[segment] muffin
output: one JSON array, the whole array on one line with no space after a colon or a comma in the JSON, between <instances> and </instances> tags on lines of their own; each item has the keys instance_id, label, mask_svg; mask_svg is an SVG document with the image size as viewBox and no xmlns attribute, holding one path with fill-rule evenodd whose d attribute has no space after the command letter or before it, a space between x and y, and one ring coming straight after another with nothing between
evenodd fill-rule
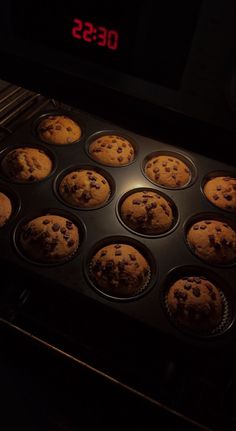
<instances>
[{"instance_id":1,"label":"muffin","mask_svg":"<svg viewBox=\"0 0 236 431\"><path fill-rule=\"evenodd\" d=\"M133 247L127 244L111 244L102 248L93 256L90 267L90 274L97 288L103 292L112 296L120 298L132 297L140 293L142 289L146 286L149 280L149 266L147 261L139 251Z\"/></svg>"},{"instance_id":2,"label":"muffin","mask_svg":"<svg viewBox=\"0 0 236 431\"><path fill-rule=\"evenodd\" d=\"M157 193L152 191L140 191L129 195L122 203L120 211L122 219L128 226L134 230L145 234L154 235L163 233L170 229L173 223L173 212L170 203L163 197Z\"/></svg>"},{"instance_id":3,"label":"muffin","mask_svg":"<svg viewBox=\"0 0 236 431\"><path fill-rule=\"evenodd\" d=\"M155 156L148 160L145 166L145 172L149 179L158 184L170 188L182 187L189 183L191 179L191 173L187 165L181 160L172 156L160 155L159 156Z\"/></svg>"},{"instance_id":4,"label":"muffin","mask_svg":"<svg viewBox=\"0 0 236 431\"><path fill-rule=\"evenodd\" d=\"M107 180L100 174L92 170L83 169L71 172L64 177L60 184L59 189L60 194L64 201L74 206L81 208L93 208L101 205L107 201L110 195L111 191L110 186Z\"/></svg>"},{"instance_id":5,"label":"muffin","mask_svg":"<svg viewBox=\"0 0 236 431\"><path fill-rule=\"evenodd\" d=\"M236 212L236 178L231 177L227 176L227 177L219 176L211 179L207 181L204 187L204 191L205 195L209 201L221 209Z\"/></svg>"},{"instance_id":6,"label":"muffin","mask_svg":"<svg viewBox=\"0 0 236 431\"><path fill-rule=\"evenodd\" d=\"M80 139L82 132L81 127L74 121L70 118L64 115L50 115L43 119L38 126L37 132L41 140L47 143L52 144L56 144L63 145L70 144Z\"/></svg>"},{"instance_id":7,"label":"muffin","mask_svg":"<svg viewBox=\"0 0 236 431\"><path fill-rule=\"evenodd\" d=\"M168 310L172 317L175 319L176 323L190 330L196 331L211 331L217 327L221 322L223 314L223 301L219 289L204 277L193 276L191 277L184 277L175 282L169 289L166 298L166 302Z\"/></svg>"},{"instance_id":8,"label":"muffin","mask_svg":"<svg viewBox=\"0 0 236 431\"><path fill-rule=\"evenodd\" d=\"M198 257L209 263L216 264L226 264L231 262L236 256L236 233L227 223L216 220L202 220L192 225L187 234L187 241L190 247Z\"/></svg>"},{"instance_id":9,"label":"muffin","mask_svg":"<svg viewBox=\"0 0 236 431\"><path fill-rule=\"evenodd\" d=\"M9 219L12 213L12 207L10 199L4 194L5 193L0 192L0 227L4 226L4 225Z\"/></svg>"},{"instance_id":10,"label":"muffin","mask_svg":"<svg viewBox=\"0 0 236 431\"><path fill-rule=\"evenodd\" d=\"M5 156L3 160L2 165L3 170L8 177L12 180L19 182L26 183L30 182L39 181L47 177L51 173L53 165L51 160L47 154L43 150L35 148L25 147L17 148L11 151Z\"/></svg>"},{"instance_id":11,"label":"muffin","mask_svg":"<svg viewBox=\"0 0 236 431\"><path fill-rule=\"evenodd\" d=\"M89 146L89 153L92 157L92 158L98 162L108 166L119 166L126 165L132 162L134 158L134 149L131 143L126 139L121 136L113 135L105 135L99 137L92 142Z\"/></svg>"},{"instance_id":12,"label":"muffin","mask_svg":"<svg viewBox=\"0 0 236 431\"><path fill-rule=\"evenodd\" d=\"M73 222L61 216L48 214L47 215L41 216L34 219L25 224L22 228L19 239L21 248L27 257L37 262L50 263L57 263L69 258L74 254L78 247L79 243L79 233L77 228Z\"/></svg>"}]
</instances>

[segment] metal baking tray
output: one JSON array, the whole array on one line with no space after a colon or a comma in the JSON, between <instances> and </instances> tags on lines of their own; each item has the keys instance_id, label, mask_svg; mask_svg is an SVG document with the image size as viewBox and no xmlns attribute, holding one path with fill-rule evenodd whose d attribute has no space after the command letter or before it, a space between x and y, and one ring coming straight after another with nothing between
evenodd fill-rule
<instances>
[{"instance_id":1,"label":"metal baking tray","mask_svg":"<svg viewBox=\"0 0 236 431\"><path fill-rule=\"evenodd\" d=\"M54 165L53 173L41 182L22 184L10 181L0 170L0 190L4 191L12 197L14 208L13 214L9 222L0 229L0 258L41 279L63 287L66 296L73 292L79 303L81 295L101 307L101 314L104 307L110 310L117 320L125 316L132 320L141 323L144 327L174 338L182 342L204 347L210 345L220 346L231 342L235 337L236 291L235 285L236 275L236 263L225 265L211 265L202 261L192 253L186 242L186 226L199 217L223 220L235 226L235 214L217 208L206 199L202 190L205 180L215 172L236 176L234 167L162 141L155 140L139 135L84 112L71 109L51 109L41 111L0 144L0 162L6 153L14 148L23 146L42 147L51 155ZM228 303L228 320L223 330L211 335L203 336L186 333L174 325L164 307L164 294L170 282L180 276L192 274L209 277L221 287ZM135 297L124 299L118 299L101 293L90 280L88 270L90 258L99 246L111 242L126 242L137 247L151 262L151 277L148 288ZM46 213L56 213L67 216L78 225L81 232L81 241L79 249L73 258L60 264L36 264L23 256L17 242L18 229L25 221ZM151 237L132 231L121 220L119 214L120 202L125 194L135 189L144 190L152 189L165 195L175 205L173 227L164 234ZM68 171L73 167L89 167L106 174L111 184L112 194L106 205L95 209L77 209L64 203L58 195L57 189L58 183L64 172ZM144 174L144 163L154 153L173 155L185 161L192 174L191 181L183 188L171 189L154 184ZM134 143L135 153L134 161L127 166L113 167L102 165L93 160L88 153L88 145L92 138L104 133L120 135ZM52 114L65 114L77 121L82 127L82 135L80 140L72 144L63 146L46 144L40 141L36 131L38 123L43 116Z\"/></svg>"}]
</instances>

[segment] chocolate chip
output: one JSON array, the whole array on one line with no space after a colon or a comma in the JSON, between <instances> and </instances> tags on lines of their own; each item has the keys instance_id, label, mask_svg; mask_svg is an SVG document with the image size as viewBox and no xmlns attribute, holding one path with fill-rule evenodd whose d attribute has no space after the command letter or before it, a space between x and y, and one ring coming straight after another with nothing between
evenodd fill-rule
<instances>
[{"instance_id":1,"label":"chocolate chip","mask_svg":"<svg viewBox=\"0 0 236 431\"><path fill-rule=\"evenodd\" d=\"M56 125L55 128L57 130L61 130L63 128L59 125Z\"/></svg>"},{"instance_id":2,"label":"chocolate chip","mask_svg":"<svg viewBox=\"0 0 236 431\"><path fill-rule=\"evenodd\" d=\"M198 284L202 283L201 282L201 278L199 277L194 277L194 282Z\"/></svg>"},{"instance_id":3,"label":"chocolate chip","mask_svg":"<svg viewBox=\"0 0 236 431\"><path fill-rule=\"evenodd\" d=\"M211 221L207 221L206 219L205 223L206 225L210 225L211 223Z\"/></svg>"},{"instance_id":4,"label":"chocolate chip","mask_svg":"<svg viewBox=\"0 0 236 431\"><path fill-rule=\"evenodd\" d=\"M123 161L123 157L121 156L120 156L116 159L121 162Z\"/></svg>"},{"instance_id":5,"label":"chocolate chip","mask_svg":"<svg viewBox=\"0 0 236 431\"><path fill-rule=\"evenodd\" d=\"M64 227L63 226L60 230L61 233L64 234L66 233L66 228Z\"/></svg>"},{"instance_id":6,"label":"chocolate chip","mask_svg":"<svg viewBox=\"0 0 236 431\"><path fill-rule=\"evenodd\" d=\"M190 290L192 286L190 283L186 283L185 282L184 287L186 290Z\"/></svg>"},{"instance_id":7,"label":"chocolate chip","mask_svg":"<svg viewBox=\"0 0 236 431\"><path fill-rule=\"evenodd\" d=\"M184 292L179 290L180 289L176 289L174 293L174 297L179 300L185 301L187 298L187 293Z\"/></svg>"},{"instance_id":8,"label":"chocolate chip","mask_svg":"<svg viewBox=\"0 0 236 431\"><path fill-rule=\"evenodd\" d=\"M194 287L193 286L192 291L194 295L194 296L199 297L200 297L200 293L201 295L200 290L198 287Z\"/></svg>"},{"instance_id":9,"label":"chocolate chip","mask_svg":"<svg viewBox=\"0 0 236 431\"><path fill-rule=\"evenodd\" d=\"M117 153L121 153L123 151L122 147L118 147L117 152Z\"/></svg>"},{"instance_id":10,"label":"chocolate chip","mask_svg":"<svg viewBox=\"0 0 236 431\"><path fill-rule=\"evenodd\" d=\"M63 237L66 241L67 240L70 238L70 234L67 232L66 232Z\"/></svg>"},{"instance_id":11,"label":"chocolate chip","mask_svg":"<svg viewBox=\"0 0 236 431\"><path fill-rule=\"evenodd\" d=\"M116 139L112 139L112 143L116 143L118 141Z\"/></svg>"},{"instance_id":12,"label":"chocolate chip","mask_svg":"<svg viewBox=\"0 0 236 431\"><path fill-rule=\"evenodd\" d=\"M68 229L70 230L73 229L73 223L71 221L67 220L66 223L67 230Z\"/></svg>"},{"instance_id":13,"label":"chocolate chip","mask_svg":"<svg viewBox=\"0 0 236 431\"><path fill-rule=\"evenodd\" d=\"M216 194L214 194L213 197L214 200L218 200L219 198L220 197Z\"/></svg>"},{"instance_id":14,"label":"chocolate chip","mask_svg":"<svg viewBox=\"0 0 236 431\"><path fill-rule=\"evenodd\" d=\"M170 172L172 170L168 167L166 167L165 170L166 172Z\"/></svg>"},{"instance_id":15,"label":"chocolate chip","mask_svg":"<svg viewBox=\"0 0 236 431\"><path fill-rule=\"evenodd\" d=\"M215 301L216 299L216 293L215 292L211 292L210 295L211 299Z\"/></svg>"},{"instance_id":16,"label":"chocolate chip","mask_svg":"<svg viewBox=\"0 0 236 431\"><path fill-rule=\"evenodd\" d=\"M72 129L71 127L67 127L66 129L69 133L70 131L71 133Z\"/></svg>"},{"instance_id":17,"label":"chocolate chip","mask_svg":"<svg viewBox=\"0 0 236 431\"><path fill-rule=\"evenodd\" d=\"M72 239L70 239L67 243L68 247L72 247L75 243L76 242Z\"/></svg>"},{"instance_id":18,"label":"chocolate chip","mask_svg":"<svg viewBox=\"0 0 236 431\"><path fill-rule=\"evenodd\" d=\"M117 250L116 252L115 250L115 256L119 256L123 254L122 253L121 250Z\"/></svg>"},{"instance_id":19,"label":"chocolate chip","mask_svg":"<svg viewBox=\"0 0 236 431\"><path fill-rule=\"evenodd\" d=\"M221 232L222 230L220 226L216 226L215 229L217 232Z\"/></svg>"},{"instance_id":20,"label":"chocolate chip","mask_svg":"<svg viewBox=\"0 0 236 431\"><path fill-rule=\"evenodd\" d=\"M97 153L102 151L102 149L100 148L95 148L97 149L92 150Z\"/></svg>"},{"instance_id":21,"label":"chocolate chip","mask_svg":"<svg viewBox=\"0 0 236 431\"><path fill-rule=\"evenodd\" d=\"M174 165L173 168L173 170L177 171L178 170L178 166Z\"/></svg>"},{"instance_id":22,"label":"chocolate chip","mask_svg":"<svg viewBox=\"0 0 236 431\"><path fill-rule=\"evenodd\" d=\"M117 249L121 248L121 245L120 244L116 244L113 246Z\"/></svg>"},{"instance_id":23,"label":"chocolate chip","mask_svg":"<svg viewBox=\"0 0 236 431\"><path fill-rule=\"evenodd\" d=\"M194 281L194 277L189 277L186 279L190 282L193 282Z\"/></svg>"},{"instance_id":24,"label":"chocolate chip","mask_svg":"<svg viewBox=\"0 0 236 431\"><path fill-rule=\"evenodd\" d=\"M129 256L131 260L131 261L135 261L136 259L135 255L131 254L129 254Z\"/></svg>"},{"instance_id":25,"label":"chocolate chip","mask_svg":"<svg viewBox=\"0 0 236 431\"><path fill-rule=\"evenodd\" d=\"M222 188L221 185L217 185L216 189L217 191L221 191Z\"/></svg>"},{"instance_id":26,"label":"chocolate chip","mask_svg":"<svg viewBox=\"0 0 236 431\"><path fill-rule=\"evenodd\" d=\"M106 268L108 271L113 269L114 268L114 264L113 260L109 260L106 264Z\"/></svg>"},{"instance_id":27,"label":"chocolate chip","mask_svg":"<svg viewBox=\"0 0 236 431\"><path fill-rule=\"evenodd\" d=\"M199 225L194 225L193 228L193 230L198 230L199 229Z\"/></svg>"},{"instance_id":28,"label":"chocolate chip","mask_svg":"<svg viewBox=\"0 0 236 431\"><path fill-rule=\"evenodd\" d=\"M52 230L55 232L59 231L60 229L60 225L58 223L54 223L52 226Z\"/></svg>"},{"instance_id":29,"label":"chocolate chip","mask_svg":"<svg viewBox=\"0 0 236 431\"><path fill-rule=\"evenodd\" d=\"M209 316L211 309L210 305L208 304L204 304L203 303L202 308L201 310L203 315L207 317L208 316Z\"/></svg>"},{"instance_id":30,"label":"chocolate chip","mask_svg":"<svg viewBox=\"0 0 236 431\"><path fill-rule=\"evenodd\" d=\"M200 229L203 230L207 229L206 228L206 226L204 225L200 225Z\"/></svg>"},{"instance_id":31,"label":"chocolate chip","mask_svg":"<svg viewBox=\"0 0 236 431\"><path fill-rule=\"evenodd\" d=\"M164 167L167 166L167 162L162 162L162 166Z\"/></svg>"},{"instance_id":32,"label":"chocolate chip","mask_svg":"<svg viewBox=\"0 0 236 431\"><path fill-rule=\"evenodd\" d=\"M154 173L157 173L161 170L157 167L155 167L153 170Z\"/></svg>"},{"instance_id":33,"label":"chocolate chip","mask_svg":"<svg viewBox=\"0 0 236 431\"><path fill-rule=\"evenodd\" d=\"M171 177L174 179L176 179L176 174L172 174Z\"/></svg>"},{"instance_id":34,"label":"chocolate chip","mask_svg":"<svg viewBox=\"0 0 236 431\"><path fill-rule=\"evenodd\" d=\"M145 198L141 200L143 201L142 202L145 204L149 201L147 200L149 199Z\"/></svg>"},{"instance_id":35,"label":"chocolate chip","mask_svg":"<svg viewBox=\"0 0 236 431\"><path fill-rule=\"evenodd\" d=\"M100 181L104 184L106 184L106 180L104 179L103 179Z\"/></svg>"},{"instance_id":36,"label":"chocolate chip","mask_svg":"<svg viewBox=\"0 0 236 431\"><path fill-rule=\"evenodd\" d=\"M107 254L107 250L102 250L100 256L102 257L106 255Z\"/></svg>"},{"instance_id":37,"label":"chocolate chip","mask_svg":"<svg viewBox=\"0 0 236 431\"><path fill-rule=\"evenodd\" d=\"M213 288L212 285L207 282L206 284L205 282L205 285L210 292L212 292Z\"/></svg>"},{"instance_id":38,"label":"chocolate chip","mask_svg":"<svg viewBox=\"0 0 236 431\"><path fill-rule=\"evenodd\" d=\"M77 175L75 174L73 174L71 178L74 179L76 179Z\"/></svg>"},{"instance_id":39,"label":"chocolate chip","mask_svg":"<svg viewBox=\"0 0 236 431\"><path fill-rule=\"evenodd\" d=\"M151 168L152 164L150 163L149 162L146 166L146 168Z\"/></svg>"},{"instance_id":40,"label":"chocolate chip","mask_svg":"<svg viewBox=\"0 0 236 431\"><path fill-rule=\"evenodd\" d=\"M92 197L90 193L89 192L85 192L84 194L83 192L83 196L84 200L89 201L91 198Z\"/></svg>"},{"instance_id":41,"label":"chocolate chip","mask_svg":"<svg viewBox=\"0 0 236 431\"><path fill-rule=\"evenodd\" d=\"M141 200L139 199L135 199L131 202L135 205L140 205L141 204Z\"/></svg>"},{"instance_id":42,"label":"chocolate chip","mask_svg":"<svg viewBox=\"0 0 236 431\"><path fill-rule=\"evenodd\" d=\"M172 158L168 158L168 162L169 161L173 162L173 159Z\"/></svg>"},{"instance_id":43,"label":"chocolate chip","mask_svg":"<svg viewBox=\"0 0 236 431\"><path fill-rule=\"evenodd\" d=\"M208 235L208 238L211 245L214 245L215 243L215 236L213 234L209 234L211 235Z\"/></svg>"},{"instance_id":44,"label":"chocolate chip","mask_svg":"<svg viewBox=\"0 0 236 431\"><path fill-rule=\"evenodd\" d=\"M233 197L232 196L228 194L224 194L223 196L227 201L231 201Z\"/></svg>"},{"instance_id":45,"label":"chocolate chip","mask_svg":"<svg viewBox=\"0 0 236 431\"><path fill-rule=\"evenodd\" d=\"M95 184L95 188L98 189L100 189L100 185L99 184Z\"/></svg>"}]
</instances>

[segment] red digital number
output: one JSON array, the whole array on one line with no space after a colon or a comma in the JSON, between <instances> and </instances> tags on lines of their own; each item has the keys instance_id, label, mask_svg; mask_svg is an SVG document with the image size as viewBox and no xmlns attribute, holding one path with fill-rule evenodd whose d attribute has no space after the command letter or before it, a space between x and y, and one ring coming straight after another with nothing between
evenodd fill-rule
<instances>
[{"instance_id":1,"label":"red digital number","mask_svg":"<svg viewBox=\"0 0 236 431\"><path fill-rule=\"evenodd\" d=\"M93 24L89 22L85 22L84 25L85 29L86 27L88 28L83 31L83 37L84 41L88 42L92 42L92 35L94 30L93 28Z\"/></svg>"},{"instance_id":2,"label":"red digital number","mask_svg":"<svg viewBox=\"0 0 236 431\"><path fill-rule=\"evenodd\" d=\"M96 43L100 46L106 46L107 40L107 29L104 27L100 26L99 28L98 26L99 33L98 31L98 36L99 42Z\"/></svg>"},{"instance_id":3,"label":"red digital number","mask_svg":"<svg viewBox=\"0 0 236 431\"><path fill-rule=\"evenodd\" d=\"M108 33L108 40L107 45L109 49L116 50L118 47L118 43L119 39L118 32L114 30L110 30Z\"/></svg>"},{"instance_id":4,"label":"red digital number","mask_svg":"<svg viewBox=\"0 0 236 431\"><path fill-rule=\"evenodd\" d=\"M81 39L82 37L80 33L81 32L83 28L83 24L82 20L78 19L74 19L73 22L77 25L72 28L72 36L77 39Z\"/></svg>"}]
</instances>

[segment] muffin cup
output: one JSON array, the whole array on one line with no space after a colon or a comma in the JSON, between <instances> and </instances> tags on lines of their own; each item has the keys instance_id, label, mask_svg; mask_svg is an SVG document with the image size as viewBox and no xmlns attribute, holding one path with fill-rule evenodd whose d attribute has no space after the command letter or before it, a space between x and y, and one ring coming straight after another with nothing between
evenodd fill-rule
<instances>
[{"instance_id":1,"label":"muffin cup","mask_svg":"<svg viewBox=\"0 0 236 431\"><path fill-rule=\"evenodd\" d=\"M93 162L95 162L104 166L115 168L122 168L128 166L129 166L135 162L137 157L138 151L137 143L134 140L134 139L127 135L123 133L122 132L121 134L119 130L102 130L91 135L87 140L85 146L85 150L89 158L93 160ZM131 143L134 150L134 156L133 160L128 163L120 165L107 164L97 160L93 157L89 151L89 148L93 141L94 141L100 137L109 135L115 135L123 137Z\"/></svg>"},{"instance_id":2,"label":"muffin cup","mask_svg":"<svg viewBox=\"0 0 236 431\"><path fill-rule=\"evenodd\" d=\"M10 224L15 218L19 212L21 208L21 203L20 196L10 187L9 186L2 183L0 183L0 192L1 192L7 196L10 200L12 206L12 210L11 214L9 218L6 222L1 228L0 226L0 230L1 232L4 228L9 226L9 222Z\"/></svg>"},{"instance_id":3,"label":"muffin cup","mask_svg":"<svg viewBox=\"0 0 236 431\"><path fill-rule=\"evenodd\" d=\"M130 190L121 196L117 202L116 207L116 211L117 217L121 224L127 229L133 233L142 237L153 238L157 238L165 236L173 232L176 228L179 222L179 214L176 206L173 200L168 196L162 192L156 189L147 187L141 187L134 189ZM158 233L152 234L144 233L140 231L136 230L133 229L126 224L121 215L121 208L122 204L126 198L134 193L138 192L142 192L143 191L149 191L158 194L164 198L170 203L172 211L173 211L173 221L171 226L169 229L162 233L156 234Z\"/></svg>"},{"instance_id":4,"label":"muffin cup","mask_svg":"<svg viewBox=\"0 0 236 431\"><path fill-rule=\"evenodd\" d=\"M171 270L167 275L160 289L160 297L162 306L167 317L172 324L179 330L192 337L208 338L222 335L231 328L235 320L235 306L232 300L232 296L228 284L216 274L202 267L188 266L182 266ZM202 329L198 331L192 330L178 322L174 315L171 312L168 305L167 298L169 287L177 280L186 276L194 276L205 277L217 287L221 296L223 307L222 317L220 323L213 329L207 331Z\"/></svg>"},{"instance_id":5,"label":"muffin cup","mask_svg":"<svg viewBox=\"0 0 236 431\"><path fill-rule=\"evenodd\" d=\"M34 120L31 126L32 134L45 145L47 145L59 147L64 147L62 148L76 144L80 142L84 139L85 131L85 124L83 120L82 119L78 119L76 115L74 115L72 111L61 110L56 109L54 110L46 111ZM56 116L58 115L63 115L71 119L77 123L81 129L81 135L79 139L68 144L59 144L49 143L45 141L40 138L38 132L38 128L41 122L45 119L50 116Z\"/></svg>"},{"instance_id":6,"label":"muffin cup","mask_svg":"<svg viewBox=\"0 0 236 431\"><path fill-rule=\"evenodd\" d=\"M202 181L200 189L204 197L209 204L216 209L220 211L225 212L229 214L234 214L235 216L235 211L230 210L228 209L224 209L216 205L207 198L204 191L204 187L207 182L212 179L219 176L227 177L228 176L234 178L236 178L236 172L232 172L219 170L218 171L214 171L210 172L206 175L204 177Z\"/></svg>"},{"instance_id":7,"label":"muffin cup","mask_svg":"<svg viewBox=\"0 0 236 431\"><path fill-rule=\"evenodd\" d=\"M230 227L236 231L236 224L233 220L218 213L212 212L207 212L203 213L195 214L187 220L185 222L183 227L184 231L184 237L185 243L188 248L194 256L202 262L203 262L208 265L218 267L222 267L222 268L234 266L236 263L236 257L232 260L228 262L224 263L214 262L209 262L203 259L196 254L195 253L193 249L189 243L187 239L187 235L189 230L191 226L198 222L205 220L213 220L220 221L224 223L227 223Z\"/></svg>"},{"instance_id":8,"label":"muffin cup","mask_svg":"<svg viewBox=\"0 0 236 431\"><path fill-rule=\"evenodd\" d=\"M114 180L112 176L107 172L103 169L99 167L90 165L75 165L68 168L67 168L59 173L54 182L53 189L56 196L63 204L69 207L79 210L85 211L89 211L101 208L105 206L109 203L110 203L114 196L116 188L116 185ZM80 170L84 169L94 171L103 176L108 182L111 190L108 199L101 204L90 208L85 208L70 204L65 200L64 200L59 191L60 184L64 177L72 171Z\"/></svg>"},{"instance_id":9,"label":"muffin cup","mask_svg":"<svg viewBox=\"0 0 236 431\"><path fill-rule=\"evenodd\" d=\"M9 148L3 150L0 154L0 166L1 172L4 176L4 180L6 180L10 182L15 184L26 185L30 185L43 182L47 180L53 176L57 167L57 161L55 153L47 148L45 145L23 143L21 144L13 145ZM49 157L52 162L52 169L50 173L44 178L40 180L30 181L21 181L12 179L7 173L4 168L3 165L4 158L11 152L19 148L29 148L41 150Z\"/></svg>"},{"instance_id":10,"label":"muffin cup","mask_svg":"<svg viewBox=\"0 0 236 431\"><path fill-rule=\"evenodd\" d=\"M96 292L103 296L109 300L121 302L126 302L136 300L147 294L151 290L153 286L157 281L157 266L154 258L149 249L145 246L133 238L120 236L115 236L111 237L108 237L98 242L92 247L84 261L84 269L85 275L90 284ZM132 246L138 250L143 256L147 260L149 267L149 272L147 276L147 279L144 285L140 287L136 293L130 297L118 297L108 294L103 291L97 286L93 280L92 269L92 259L96 252L105 246L111 245L115 243L126 244Z\"/></svg>"},{"instance_id":11,"label":"muffin cup","mask_svg":"<svg viewBox=\"0 0 236 431\"><path fill-rule=\"evenodd\" d=\"M77 256L82 252L84 243L86 238L86 228L82 220L70 213L61 210L59 209L49 208L45 209L39 213L32 215L29 217L21 219L14 229L13 236L13 244L15 249L20 256L31 264L47 267L57 266L68 262ZM20 243L20 236L22 231L22 227L27 223L35 218L39 217L44 215L56 215L64 217L71 221L75 224L79 231L79 246L74 252L57 262L49 262L47 263L39 261L34 260L27 256L22 247Z\"/></svg>"},{"instance_id":12,"label":"muffin cup","mask_svg":"<svg viewBox=\"0 0 236 431\"><path fill-rule=\"evenodd\" d=\"M156 186L159 187L170 190L180 190L185 189L193 185L196 180L197 176L197 170L192 160L188 157L180 153L172 152L174 151L168 151L163 150L159 151L156 151L149 154L145 157L141 164L141 170L146 179ZM154 181L147 175L145 171L145 167L149 160L158 156L165 156L174 157L180 160L186 164L189 169L191 174L189 180L185 185L177 187L170 187L163 185L160 184Z\"/></svg>"}]
</instances>

